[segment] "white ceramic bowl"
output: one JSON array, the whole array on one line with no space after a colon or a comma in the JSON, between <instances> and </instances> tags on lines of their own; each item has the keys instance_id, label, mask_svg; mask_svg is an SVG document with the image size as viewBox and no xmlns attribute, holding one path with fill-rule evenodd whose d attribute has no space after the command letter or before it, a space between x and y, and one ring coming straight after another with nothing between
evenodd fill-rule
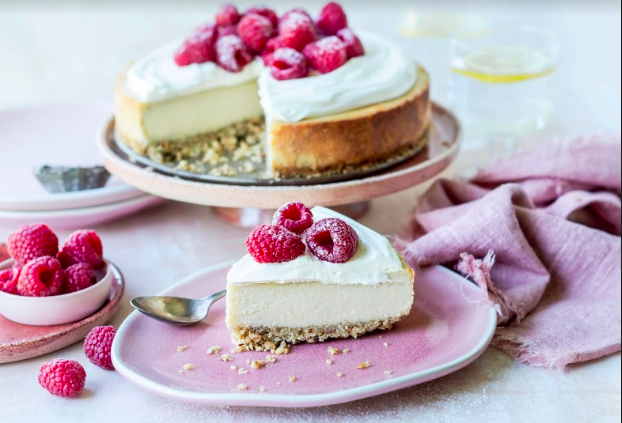
<instances>
[{"instance_id":1,"label":"white ceramic bowl","mask_svg":"<svg viewBox=\"0 0 622 423\"><path fill-rule=\"evenodd\" d=\"M51 326L71 323L84 319L99 310L108 297L114 276L107 265L102 272L98 272L98 282L86 289L73 293L48 297L30 297L8 294L0 291L0 314L12 321L21 324L33 326ZM14 262L12 258L0 264L0 271L11 268Z\"/></svg>"}]
</instances>

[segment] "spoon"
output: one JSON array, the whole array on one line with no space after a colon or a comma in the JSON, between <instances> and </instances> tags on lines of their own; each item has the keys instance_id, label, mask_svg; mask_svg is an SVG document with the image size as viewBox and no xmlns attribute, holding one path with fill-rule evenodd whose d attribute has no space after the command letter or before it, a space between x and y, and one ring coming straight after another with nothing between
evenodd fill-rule
<instances>
[{"instance_id":1,"label":"spoon","mask_svg":"<svg viewBox=\"0 0 622 423\"><path fill-rule=\"evenodd\" d=\"M162 296L138 297L131 300L131 304L134 308L148 316L157 320L179 326L186 326L194 324L203 320L207 317L210 307L218 300L226 296L226 290L224 290L198 300L183 298Z\"/></svg>"}]
</instances>

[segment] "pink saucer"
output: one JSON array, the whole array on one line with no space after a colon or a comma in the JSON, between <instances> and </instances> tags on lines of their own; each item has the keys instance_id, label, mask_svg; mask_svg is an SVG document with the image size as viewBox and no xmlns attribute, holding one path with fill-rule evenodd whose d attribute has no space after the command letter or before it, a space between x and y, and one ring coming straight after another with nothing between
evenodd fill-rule
<instances>
[{"instance_id":1,"label":"pink saucer","mask_svg":"<svg viewBox=\"0 0 622 423\"><path fill-rule=\"evenodd\" d=\"M184 329L153 320L135 311L120 327L113 346L113 362L118 372L139 387L162 396L186 402L213 405L291 407L314 407L348 402L382 394L436 379L465 367L481 355L491 341L496 325L496 313L489 305L477 304L482 295L477 288L455 273L440 267L419 270L415 284L415 305L410 316L388 332L379 331L360 338L294 346L288 355L276 356L276 362L258 370L252 370L247 360L264 359L267 353L249 352L232 354L232 362L218 361L218 355L205 354L211 346L219 345L223 348L221 354L228 353L233 346L225 322L225 301L214 304L207 321ZM168 290L163 294L198 298L223 289L231 262L199 272ZM328 355L328 346L352 349L349 354ZM231 366L247 369L248 373L239 375ZM360 370L357 365L368 360L371 367ZM194 370L181 371L185 364L193 364ZM237 388L243 382L249 390L241 392ZM179 346L188 346L187 351L177 351ZM335 361L331 366L325 362L329 358ZM289 382L289 376L295 376L295 381ZM266 389L259 393L260 385Z\"/></svg>"}]
</instances>

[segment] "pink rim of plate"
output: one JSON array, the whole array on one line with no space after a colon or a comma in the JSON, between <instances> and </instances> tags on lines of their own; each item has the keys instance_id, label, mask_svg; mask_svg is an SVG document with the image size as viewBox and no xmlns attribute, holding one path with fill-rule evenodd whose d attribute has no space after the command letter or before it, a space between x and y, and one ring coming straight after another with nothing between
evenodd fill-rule
<instances>
[{"instance_id":1,"label":"pink rim of plate","mask_svg":"<svg viewBox=\"0 0 622 423\"><path fill-rule=\"evenodd\" d=\"M225 368L214 368L209 359L216 361L218 356L204 355L212 342L198 346L190 345L188 352L176 352L177 346L183 345L184 337L199 336L202 342L211 333L227 331L223 321L216 321L195 330L200 332L200 336L186 328L176 328L150 319L136 312L132 313L120 327L113 345L112 356L116 370L124 377L142 389L164 397L184 402L211 405L274 407L313 407L339 404L379 395L433 380L462 369L477 359L489 345L496 328L497 318L495 310L487 304L476 304L468 298L481 298L481 294L475 286L458 275L442 267L433 267L419 271L414 290L421 292L426 289L447 295L448 304L461 304L463 316L453 316L454 321L467 316L466 310L470 310L472 321L461 320L465 327L477 325L479 331L468 340L470 347L452 359L418 371L401 373L401 369L394 367L394 376L378 380L378 375L359 373L374 369L356 370L349 366L344 378L339 379L334 375L339 369L337 365L329 366L335 381L352 377L358 385L332 392L304 394L285 391L281 394L269 393L277 389L266 372L274 367L252 371L246 361L218 363ZM296 345L287 356L277 356L277 367L282 360L286 372L296 372L311 364L308 356L304 357L304 348L313 353L311 358L322 360L334 357L336 364L348 360L358 362L357 350L367 351L379 342L381 353L375 360L381 360L381 354L404 354L405 349L399 349L399 342L413 324L405 321L389 332L374 332L356 340L338 340L317 344ZM165 291L161 295L179 295L199 297L222 288L224 276L232 263L225 263L201 271ZM231 364L249 368L247 373L263 380L255 379L249 392L236 392L236 383L244 381L244 376L232 382L237 373L228 369ZM330 357L325 350L331 345L352 348L352 353ZM242 360L264 358L266 353L247 352L240 354ZM218 310L210 312L209 323L214 313L224 318L224 299L214 305ZM183 375L181 369L184 363L193 363L192 354L197 368ZM418 312L417 298L425 303L429 300L424 294L416 294L412 316ZM439 344L447 354L455 354L455 344ZM281 387L306 390L288 382L286 377ZM257 392L256 387L265 382L270 384L264 393ZM220 344L223 348L222 353L228 353L233 346L230 342ZM317 390L319 386L329 386L327 381L323 379L310 390ZM151 348L139 348L147 337L150 341ZM448 305L435 313L453 313ZM396 349L381 347L385 339ZM398 361L393 366L417 365L417 363L402 363ZM205 377L213 379L218 371L222 379L206 381ZM367 382L355 378L368 376L373 380ZM202 387L223 392L201 392ZM432 320L426 327L433 327L437 322ZM436 361L437 356L421 358ZM199 374L202 364L206 374ZM304 377L294 383L303 383ZM437 305L445 300L436 299ZM378 364L375 371L383 370ZM322 356L316 357L320 349ZM232 354L236 361L238 354ZM214 384L222 385L214 389ZM368 344L363 348L361 342ZM161 349L165 349L164 358Z\"/></svg>"}]
</instances>

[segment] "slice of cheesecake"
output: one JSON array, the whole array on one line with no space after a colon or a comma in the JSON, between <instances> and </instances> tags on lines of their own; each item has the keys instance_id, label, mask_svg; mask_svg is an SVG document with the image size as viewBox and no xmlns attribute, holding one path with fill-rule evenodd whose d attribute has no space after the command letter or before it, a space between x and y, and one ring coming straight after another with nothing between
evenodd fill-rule
<instances>
[{"instance_id":1,"label":"slice of cheesecake","mask_svg":"<svg viewBox=\"0 0 622 423\"><path fill-rule=\"evenodd\" d=\"M232 340L241 350L254 350L284 353L288 351L288 345L304 342L320 342L333 338L356 338L368 332L378 329L387 330L410 312L413 301L414 272L392 246L387 239L353 220L325 208L317 207L312 210L314 221L329 218L342 219L358 234L358 247L351 258L345 263L332 263L318 259L307 248L304 254L290 261L282 263L259 263L248 254L233 266L227 277L227 312L226 323L232 334Z\"/></svg>"}]
</instances>

